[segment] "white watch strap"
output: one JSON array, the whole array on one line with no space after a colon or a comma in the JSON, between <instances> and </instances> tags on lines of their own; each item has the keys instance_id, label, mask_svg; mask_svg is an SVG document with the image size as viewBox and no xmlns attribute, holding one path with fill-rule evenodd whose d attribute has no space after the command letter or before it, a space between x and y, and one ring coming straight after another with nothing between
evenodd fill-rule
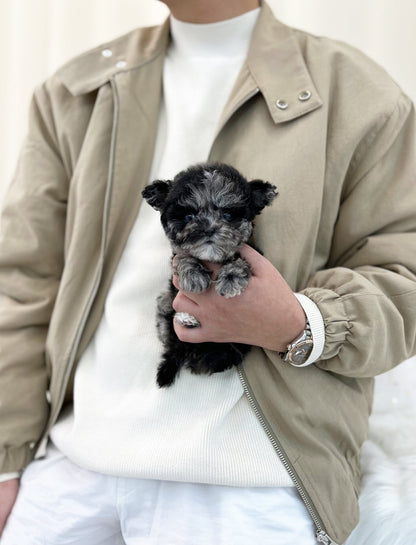
<instances>
[{"instance_id":1,"label":"white watch strap","mask_svg":"<svg viewBox=\"0 0 416 545\"><path fill-rule=\"evenodd\" d=\"M322 315L317 305L305 295L296 292L295 295L302 307L305 313L309 323L313 340L313 349L306 362L300 365L290 364L296 367L305 367L312 364L318 360L322 354L325 342L325 328Z\"/></svg>"},{"instance_id":2,"label":"white watch strap","mask_svg":"<svg viewBox=\"0 0 416 545\"><path fill-rule=\"evenodd\" d=\"M14 472L12 473L6 473L0 474L0 482L4 482L12 479L19 478L20 476L20 472Z\"/></svg>"}]
</instances>

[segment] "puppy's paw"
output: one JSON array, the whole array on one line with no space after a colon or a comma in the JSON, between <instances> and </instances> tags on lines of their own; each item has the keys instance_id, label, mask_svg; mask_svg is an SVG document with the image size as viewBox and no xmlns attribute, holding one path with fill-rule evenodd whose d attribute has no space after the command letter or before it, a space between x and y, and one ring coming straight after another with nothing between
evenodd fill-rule
<instances>
[{"instance_id":1,"label":"puppy's paw","mask_svg":"<svg viewBox=\"0 0 416 545\"><path fill-rule=\"evenodd\" d=\"M182 290L193 293L200 293L207 290L211 282L211 272L199 261L192 257L182 257L180 260L178 259L177 269L179 285Z\"/></svg>"},{"instance_id":2,"label":"puppy's paw","mask_svg":"<svg viewBox=\"0 0 416 545\"><path fill-rule=\"evenodd\" d=\"M201 293L207 290L211 282L210 275L200 271L189 271L183 276L179 275L179 285L181 289L187 292L194 293Z\"/></svg>"},{"instance_id":3,"label":"puppy's paw","mask_svg":"<svg viewBox=\"0 0 416 545\"><path fill-rule=\"evenodd\" d=\"M223 265L218 274L215 287L217 292L222 296L229 298L237 296L242 294L248 285L251 275L250 267L246 261L241 258L239 258L234 261L230 262Z\"/></svg>"}]
</instances>

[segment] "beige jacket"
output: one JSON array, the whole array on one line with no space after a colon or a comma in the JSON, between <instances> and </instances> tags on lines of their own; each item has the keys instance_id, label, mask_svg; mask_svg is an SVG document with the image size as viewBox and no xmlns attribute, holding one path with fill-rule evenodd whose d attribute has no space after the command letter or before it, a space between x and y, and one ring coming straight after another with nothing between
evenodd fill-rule
<instances>
[{"instance_id":1,"label":"beige jacket","mask_svg":"<svg viewBox=\"0 0 416 545\"><path fill-rule=\"evenodd\" d=\"M319 307L325 322L326 342L321 361L301 370L283 363L276 353L254 348L240 370L240 377L253 408L290 473L316 525L318 542L342 544L358 521L359 463L360 447L366 437L373 390L373 376L386 371L415 352L416 326L416 164L415 119L410 101L380 68L351 47L285 27L274 18L268 6L264 4L254 33L248 57L226 107L209 158L233 164L249 178L263 178L277 184L280 197L259 216L256 229L257 244L295 290L307 294ZM0 473L25 468L72 393L72 381L76 364L98 325L112 277L141 203L141 191L149 178L159 111L162 67L169 34L167 25L139 30L87 53L67 64L35 92L31 108L29 131L3 213L0 247Z\"/></svg>"}]
</instances>

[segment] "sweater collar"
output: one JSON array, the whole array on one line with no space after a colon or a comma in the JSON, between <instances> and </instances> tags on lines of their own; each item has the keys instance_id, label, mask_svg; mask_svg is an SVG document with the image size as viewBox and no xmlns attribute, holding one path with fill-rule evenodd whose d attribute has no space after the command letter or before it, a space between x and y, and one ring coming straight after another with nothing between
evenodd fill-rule
<instances>
[{"instance_id":1,"label":"sweater collar","mask_svg":"<svg viewBox=\"0 0 416 545\"><path fill-rule=\"evenodd\" d=\"M171 45L172 52L185 57L196 57L200 58L213 57L240 57L245 58L248 50L251 36L260 12L260 7L239 16L219 22L206 24L195 24L181 21L175 18L171 15L170 19Z\"/></svg>"}]
</instances>

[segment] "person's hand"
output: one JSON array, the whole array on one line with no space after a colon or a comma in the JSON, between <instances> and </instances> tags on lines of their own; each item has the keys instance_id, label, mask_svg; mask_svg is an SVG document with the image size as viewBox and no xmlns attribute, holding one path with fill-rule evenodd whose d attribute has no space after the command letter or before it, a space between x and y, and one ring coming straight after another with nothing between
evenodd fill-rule
<instances>
[{"instance_id":1,"label":"person's hand","mask_svg":"<svg viewBox=\"0 0 416 545\"><path fill-rule=\"evenodd\" d=\"M19 488L20 481L17 477L0 483L0 536L1 536L6 523L8 517L11 511L16 500Z\"/></svg>"},{"instance_id":2,"label":"person's hand","mask_svg":"<svg viewBox=\"0 0 416 545\"><path fill-rule=\"evenodd\" d=\"M196 328L186 328L174 322L175 332L181 341L194 343L205 342L236 342L253 345L276 351L285 351L288 344L301 335L306 323L306 319L303 309L289 286L274 266L264 257L252 248L244 244L239 253L251 265L252 275L248 287L241 295L227 299L219 295L212 284L206 292L197 294L180 291L174 300L173 307L176 312L185 312L195 317L202 324ZM209 262L206 266L215 272L220 266ZM178 278L174 275L173 280L175 287L179 289Z\"/></svg>"}]
</instances>

